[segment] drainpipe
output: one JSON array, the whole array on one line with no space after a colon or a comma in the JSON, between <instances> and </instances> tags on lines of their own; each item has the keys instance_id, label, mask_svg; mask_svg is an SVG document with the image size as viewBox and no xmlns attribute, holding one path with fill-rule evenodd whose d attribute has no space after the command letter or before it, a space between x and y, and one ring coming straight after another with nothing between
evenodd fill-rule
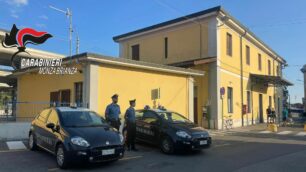
<instances>
[{"instance_id":1,"label":"drainpipe","mask_svg":"<svg viewBox=\"0 0 306 172\"><path fill-rule=\"evenodd\" d=\"M242 39L247 33L247 32L245 29L244 32L240 37L240 70L241 80L240 85L241 83L240 87L241 85L241 114L242 126L244 126L243 108L244 96L243 81L243 57L242 52L243 54L242 49Z\"/></svg>"},{"instance_id":2,"label":"drainpipe","mask_svg":"<svg viewBox=\"0 0 306 172\"><path fill-rule=\"evenodd\" d=\"M199 23L200 29L200 58L202 58L202 25L203 24Z\"/></svg>"}]
</instances>

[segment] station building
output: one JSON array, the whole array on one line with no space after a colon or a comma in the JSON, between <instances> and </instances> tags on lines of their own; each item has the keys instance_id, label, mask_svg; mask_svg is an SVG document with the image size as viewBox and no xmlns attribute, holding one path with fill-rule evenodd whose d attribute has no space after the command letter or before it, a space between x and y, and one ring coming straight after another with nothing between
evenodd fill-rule
<instances>
[{"instance_id":1,"label":"station building","mask_svg":"<svg viewBox=\"0 0 306 172\"><path fill-rule=\"evenodd\" d=\"M270 106L275 109L279 120L282 110L284 101L283 94L283 90L286 86L293 85L283 77L282 70L286 65L285 59L279 55L247 28L228 13L221 7L219 6L202 11L168 21L120 35L113 38L115 42L119 43L119 56L124 59L130 59L186 68L200 70L206 73L204 77L195 77L195 81L193 90L194 94L194 121L202 126L210 128L221 129L224 127L223 123L225 118L232 118L234 127L245 126L265 122L266 120L266 109Z\"/></svg>"},{"instance_id":2,"label":"station building","mask_svg":"<svg viewBox=\"0 0 306 172\"><path fill-rule=\"evenodd\" d=\"M97 112L103 116L107 105L111 103L111 97L114 93L119 95L119 104L121 107L122 119L126 109L129 107L129 100L136 99L137 103L136 109L141 109L148 105L152 108L156 108L160 105L175 111L191 119L193 118L193 77L203 77L205 72L145 62L109 57L91 53L83 53L72 57L63 59L63 65L67 67L77 67L77 73L69 75L39 74L39 70L37 67L31 68L27 68L14 71L12 77L17 79L17 99L19 103L17 103L17 120L31 120L39 112L43 109L51 106L55 103L64 106L69 106L75 103L79 106L86 107Z\"/></svg>"}]
</instances>

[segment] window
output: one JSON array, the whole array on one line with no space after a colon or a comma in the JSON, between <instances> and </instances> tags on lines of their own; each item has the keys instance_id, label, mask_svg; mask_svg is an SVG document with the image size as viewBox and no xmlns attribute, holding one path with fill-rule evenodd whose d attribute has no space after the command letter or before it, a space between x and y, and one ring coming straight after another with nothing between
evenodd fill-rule
<instances>
[{"instance_id":1,"label":"window","mask_svg":"<svg viewBox=\"0 0 306 172\"><path fill-rule=\"evenodd\" d=\"M45 123L49 114L50 110L51 109L46 109L42 111L37 118L38 120L44 123Z\"/></svg>"},{"instance_id":2,"label":"window","mask_svg":"<svg viewBox=\"0 0 306 172\"><path fill-rule=\"evenodd\" d=\"M70 106L70 90L68 89L66 90L61 90L60 93L61 106Z\"/></svg>"},{"instance_id":3,"label":"window","mask_svg":"<svg viewBox=\"0 0 306 172\"><path fill-rule=\"evenodd\" d=\"M183 122L191 123L192 122L183 116L177 113L173 112L158 112L158 115L164 120L172 123Z\"/></svg>"},{"instance_id":4,"label":"window","mask_svg":"<svg viewBox=\"0 0 306 172\"><path fill-rule=\"evenodd\" d=\"M151 100L161 99L160 98L160 88L156 88L158 89L152 89L151 92Z\"/></svg>"},{"instance_id":5,"label":"window","mask_svg":"<svg viewBox=\"0 0 306 172\"><path fill-rule=\"evenodd\" d=\"M139 61L140 59L140 48L138 43L137 45L133 45L132 48L132 60L136 60Z\"/></svg>"},{"instance_id":6,"label":"window","mask_svg":"<svg viewBox=\"0 0 306 172\"><path fill-rule=\"evenodd\" d=\"M226 42L227 40L226 44L227 42L227 55L232 56L232 35L228 33L227 34Z\"/></svg>"},{"instance_id":7,"label":"window","mask_svg":"<svg viewBox=\"0 0 306 172\"><path fill-rule=\"evenodd\" d=\"M144 112L142 111L136 111L135 114L136 119L142 119Z\"/></svg>"},{"instance_id":8,"label":"window","mask_svg":"<svg viewBox=\"0 0 306 172\"><path fill-rule=\"evenodd\" d=\"M83 84L82 82L78 82L74 84L75 92L75 102L78 107L81 107L82 106L83 98Z\"/></svg>"},{"instance_id":9,"label":"window","mask_svg":"<svg viewBox=\"0 0 306 172\"><path fill-rule=\"evenodd\" d=\"M269 106L272 107L272 96L269 96Z\"/></svg>"},{"instance_id":10,"label":"window","mask_svg":"<svg viewBox=\"0 0 306 172\"><path fill-rule=\"evenodd\" d=\"M60 92L58 91L54 91L56 92L50 92L50 107L57 106L59 104L60 100Z\"/></svg>"},{"instance_id":11,"label":"window","mask_svg":"<svg viewBox=\"0 0 306 172\"><path fill-rule=\"evenodd\" d=\"M47 124L50 123L52 123L56 125L58 124L58 119L57 112L53 110L50 112L49 118L48 116Z\"/></svg>"},{"instance_id":12,"label":"window","mask_svg":"<svg viewBox=\"0 0 306 172\"><path fill-rule=\"evenodd\" d=\"M65 112L61 112L61 121L64 127L80 127L97 126L107 126L107 122L100 116L94 112L90 111L63 111Z\"/></svg>"},{"instance_id":13,"label":"window","mask_svg":"<svg viewBox=\"0 0 306 172\"><path fill-rule=\"evenodd\" d=\"M166 36L164 39L164 54L165 58L168 58L168 39Z\"/></svg>"},{"instance_id":14,"label":"window","mask_svg":"<svg viewBox=\"0 0 306 172\"><path fill-rule=\"evenodd\" d=\"M147 123L151 123L157 121L158 119L155 113L151 111L148 111L144 112L143 118L143 122Z\"/></svg>"},{"instance_id":15,"label":"window","mask_svg":"<svg viewBox=\"0 0 306 172\"><path fill-rule=\"evenodd\" d=\"M258 54L258 70L260 70L261 72L262 68L262 63L261 54Z\"/></svg>"},{"instance_id":16,"label":"window","mask_svg":"<svg viewBox=\"0 0 306 172\"><path fill-rule=\"evenodd\" d=\"M53 106L70 106L70 91L68 88L67 90L63 90L52 92L50 92L50 104L51 108Z\"/></svg>"},{"instance_id":17,"label":"window","mask_svg":"<svg viewBox=\"0 0 306 172\"><path fill-rule=\"evenodd\" d=\"M246 46L246 64L249 65L250 65L250 47L248 46Z\"/></svg>"},{"instance_id":18,"label":"window","mask_svg":"<svg viewBox=\"0 0 306 172\"><path fill-rule=\"evenodd\" d=\"M247 108L247 113L251 113L251 92L249 91L247 91L247 106L248 110Z\"/></svg>"},{"instance_id":19,"label":"window","mask_svg":"<svg viewBox=\"0 0 306 172\"><path fill-rule=\"evenodd\" d=\"M280 76L279 66L277 64L276 71L276 76Z\"/></svg>"},{"instance_id":20,"label":"window","mask_svg":"<svg viewBox=\"0 0 306 172\"><path fill-rule=\"evenodd\" d=\"M227 103L228 107L228 113L233 113L233 88L231 87L226 88L228 89Z\"/></svg>"},{"instance_id":21,"label":"window","mask_svg":"<svg viewBox=\"0 0 306 172\"><path fill-rule=\"evenodd\" d=\"M271 75L271 62L272 61L268 60L268 75Z\"/></svg>"}]
</instances>

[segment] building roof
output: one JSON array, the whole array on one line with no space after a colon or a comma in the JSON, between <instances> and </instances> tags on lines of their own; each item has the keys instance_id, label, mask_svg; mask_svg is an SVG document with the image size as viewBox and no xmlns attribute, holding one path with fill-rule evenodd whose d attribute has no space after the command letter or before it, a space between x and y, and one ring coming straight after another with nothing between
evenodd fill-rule
<instances>
[{"instance_id":1,"label":"building roof","mask_svg":"<svg viewBox=\"0 0 306 172\"><path fill-rule=\"evenodd\" d=\"M78 54L71 57L68 57L64 58L62 64L67 64L71 63L71 59L74 63L75 62L77 61L81 63L84 62L88 62L102 64L108 64L112 65L129 67L133 68L137 68L154 71L158 71L177 74L195 76L203 76L205 72L196 70L188 69L177 67L146 62L141 61L137 61L129 59L121 58L106 56L98 54L86 52L84 53ZM31 68L19 69L14 71L12 75L14 76L17 75L37 70L39 69L36 67L29 67Z\"/></svg>"},{"instance_id":2,"label":"building roof","mask_svg":"<svg viewBox=\"0 0 306 172\"><path fill-rule=\"evenodd\" d=\"M172 63L167 65L178 67L182 67L187 68L192 67L196 65L211 63L216 61L218 59L215 57L203 57L205 58L200 58L196 59L188 60L180 62Z\"/></svg>"},{"instance_id":3,"label":"building roof","mask_svg":"<svg viewBox=\"0 0 306 172\"><path fill-rule=\"evenodd\" d=\"M301 70L302 73L306 73L306 63Z\"/></svg>"},{"instance_id":4,"label":"building roof","mask_svg":"<svg viewBox=\"0 0 306 172\"><path fill-rule=\"evenodd\" d=\"M134 31L130 32L120 35L113 37L113 40L117 42L119 39L133 35L147 31L159 28L176 23L183 21L192 19L203 15L208 14L212 12L216 12L221 10L221 6L216 6L218 7L215 7L198 12L181 17L171 20L157 24L147 27Z\"/></svg>"},{"instance_id":5,"label":"building roof","mask_svg":"<svg viewBox=\"0 0 306 172\"><path fill-rule=\"evenodd\" d=\"M119 39L126 38L132 36L149 31L157 29L171 25L177 23L184 21L192 21L193 19L197 19L198 17L212 13L217 13L221 12L230 19L240 26L244 30L253 37L260 43L263 45L270 51L286 63L286 61L271 48L260 39L251 31L236 19L232 16L225 10L220 6L216 6L216 7L211 8L198 12L194 13L184 16L171 20L157 24L147 27L130 32L120 35L112 37L115 42L119 42L121 40Z\"/></svg>"},{"instance_id":6,"label":"building roof","mask_svg":"<svg viewBox=\"0 0 306 172\"><path fill-rule=\"evenodd\" d=\"M250 74L250 77L253 83L254 82L264 84L272 84L278 86L294 86L292 85L294 84L289 81L285 79L280 76L261 75L257 74Z\"/></svg>"}]
</instances>

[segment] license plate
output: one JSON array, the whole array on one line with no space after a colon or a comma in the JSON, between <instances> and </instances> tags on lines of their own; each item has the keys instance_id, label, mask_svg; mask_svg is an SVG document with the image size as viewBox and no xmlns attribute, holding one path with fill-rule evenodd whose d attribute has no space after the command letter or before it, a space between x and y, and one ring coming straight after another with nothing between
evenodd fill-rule
<instances>
[{"instance_id":1,"label":"license plate","mask_svg":"<svg viewBox=\"0 0 306 172\"><path fill-rule=\"evenodd\" d=\"M107 150L102 150L102 155L111 155L115 153L115 150L113 149L105 149Z\"/></svg>"},{"instance_id":2,"label":"license plate","mask_svg":"<svg viewBox=\"0 0 306 172\"><path fill-rule=\"evenodd\" d=\"M200 145L206 145L207 144L207 140L201 140L200 143Z\"/></svg>"}]
</instances>

